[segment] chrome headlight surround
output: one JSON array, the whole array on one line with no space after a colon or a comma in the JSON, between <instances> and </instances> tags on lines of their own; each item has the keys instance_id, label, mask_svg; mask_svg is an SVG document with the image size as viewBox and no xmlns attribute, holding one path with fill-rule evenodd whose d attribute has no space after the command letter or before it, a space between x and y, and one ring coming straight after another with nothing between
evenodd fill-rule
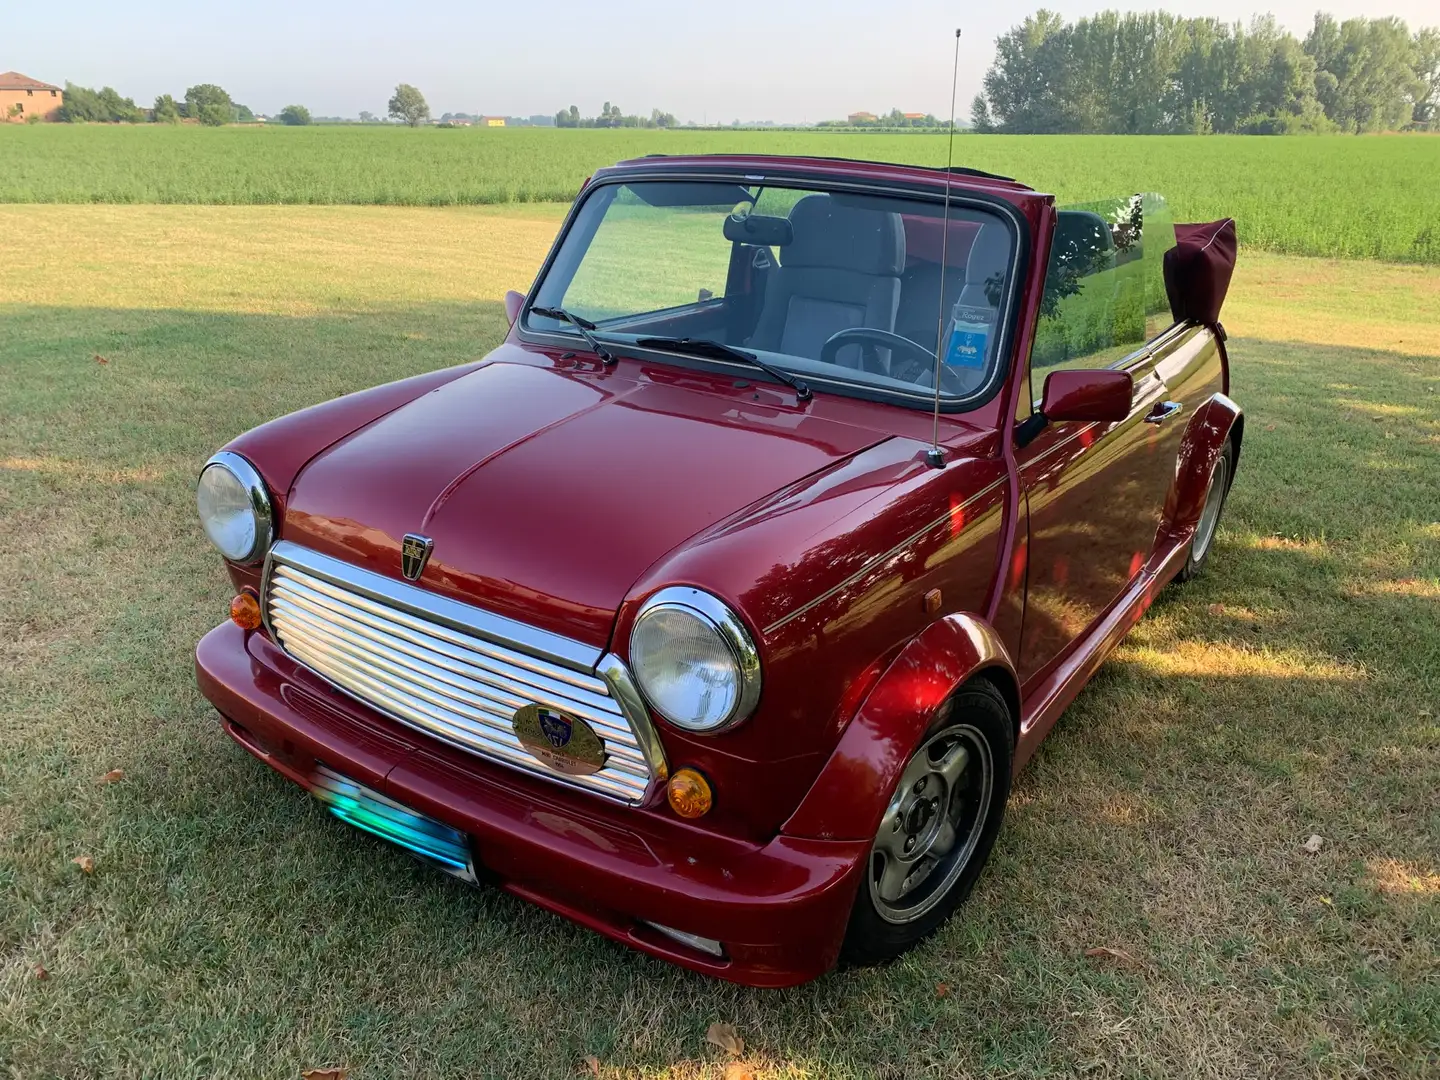
<instances>
[{"instance_id":1,"label":"chrome headlight surround","mask_svg":"<svg viewBox=\"0 0 1440 1080\"><path fill-rule=\"evenodd\" d=\"M645 699L666 721L683 730L707 734L718 733L741 723L754 712L761 693L761 667L759 653L748 631L736 613L716 597L699 589L686 586L671 586L657 591L642 606L630 631L630 667ZM693 717L673 715L674 709L665 707L654 687L655 672L647 673L644 657L637 656L636 639L644 621L661 613L681 614L694 620L700 626L714 634L733 666L735 685L734 699L727 713L715 719L698 721Z\"/></svg>"},{"instance_id":2,"label":"chrome headlight surround","mask_svg":"<svg viewBox=\"0 0 1440 1080\"><path fill-rule=\"evenodd\" d=\"M244 458L232 452L221 451L210 458L202 469L197 487L197 506L203 527L210 540L228 561L248 565L255 565L262 561L271 546L274 537L273 512L269 493L257 470ZM213 469L224 470L243 490L253 530L253 541L245 552L226 551L217 538L207 517L205 502L205 477Z\"/></svg>"}]
</instances>

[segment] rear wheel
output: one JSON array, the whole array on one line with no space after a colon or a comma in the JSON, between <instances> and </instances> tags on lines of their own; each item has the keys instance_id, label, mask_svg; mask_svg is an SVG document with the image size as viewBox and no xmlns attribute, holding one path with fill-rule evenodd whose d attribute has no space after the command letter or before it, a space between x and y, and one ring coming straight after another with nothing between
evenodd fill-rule
<instances>
[{"instance_id":1,"label":"rear wheel","mask_svg":"<svg viewBox=\"0 0 1440 1080\"><path fill-rule=\"evenodd\" d=\"M875 964L901 955L935 930L970 893L993 847L1009 793L1013 744L1010 711L998 690L983 678L961 689L906 764L880 824L856 899L841 956L851 964Z\"/></svg>"},{"instance_id":2,"label":"rear wheel","mask_svg":"<svg viewBox=\"0 0 1440 1080\"><path fill-rule=\"evenodd\" d=\"M1216 461L1211 474L1204 503L1185 563L1176 577L1177 582L1187 581L1199 574L1207 563L1234 471L1234 454L1233 443L1227 440L1224 448Z\"/></svg>"}]
</instances>

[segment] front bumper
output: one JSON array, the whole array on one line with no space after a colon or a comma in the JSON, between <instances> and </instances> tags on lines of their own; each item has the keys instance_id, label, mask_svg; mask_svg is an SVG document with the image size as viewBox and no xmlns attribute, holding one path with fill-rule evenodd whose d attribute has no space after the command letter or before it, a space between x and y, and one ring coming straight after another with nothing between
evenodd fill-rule
<instances>
[{"instance_id":1,"label":"front bumper","mask_svg":"<svg viewBox=\"0 0 1440 1080\"><path fill-rule=\"evenodd\" d=\"M704 973L753 986L786 987L817 977L835 964L868 842L801 839L781 836L761 845L715 836L673 818L667 811L625 808L453 750L399 725L334 689L296 663L264 636L224 623L202 638L195 654L199 687L221 714L226 732L245 749L296 783L313 790L317 762L473 837L475 863L509 891L627 945ZM680 944L645 924L656 923L723 943L723 960Z\"/></svg>"}]
</instances>

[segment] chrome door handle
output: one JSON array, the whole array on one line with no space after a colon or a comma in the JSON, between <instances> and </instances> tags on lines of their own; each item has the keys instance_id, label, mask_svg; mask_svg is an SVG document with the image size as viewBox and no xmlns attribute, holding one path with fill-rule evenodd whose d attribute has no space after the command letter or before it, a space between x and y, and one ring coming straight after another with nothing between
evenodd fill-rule
<instances>
[{"instance_id":1,"label":"chrome door handle","mask_svg":"<svg viewBox=\"0 0 1440 1080\"><path fill-rule=\"evenodd\" d=\"M1146 423L1160 425L1170 418L1179 414L1183 409L1183 403L1172 401L1165 401L1157 404L1145 418Z\"/></svg>"}]
</instances>

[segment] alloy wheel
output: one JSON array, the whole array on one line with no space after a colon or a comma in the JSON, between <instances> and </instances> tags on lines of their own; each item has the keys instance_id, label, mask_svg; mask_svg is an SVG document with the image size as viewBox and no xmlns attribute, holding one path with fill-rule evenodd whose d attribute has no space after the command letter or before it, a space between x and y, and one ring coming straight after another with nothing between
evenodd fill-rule
<instances>
[{"instance_id":1,"label":"alloy wheel","mask_svg":"<svg viewBox=\"0 0 1440 1080\"><path fill-rule=\"evenodd\" d=\"M988 742L979 730L966 724L944 729L928 739L909 760L881 822L871 854L869 884L871 899L878 914L888 923L908 923L920 918L942 900L967 865L985 828L994 782L994 766Z\"/></svg>"}]
</instances>

